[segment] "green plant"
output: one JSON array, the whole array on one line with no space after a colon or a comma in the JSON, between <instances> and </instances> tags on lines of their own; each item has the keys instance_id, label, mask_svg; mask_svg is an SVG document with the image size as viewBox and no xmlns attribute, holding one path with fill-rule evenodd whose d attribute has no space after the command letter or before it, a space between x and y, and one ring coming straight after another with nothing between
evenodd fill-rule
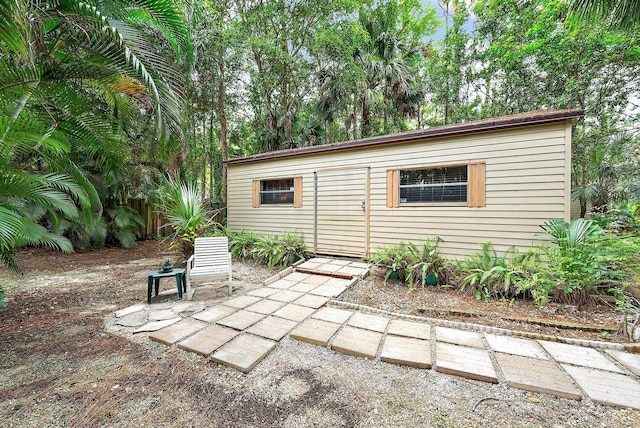
<instances>
[{"instance_id":1,"label":"green plant","mask_svg":"<svg viewBox=\"0 0 640 428\"><path fill-rule=\"evenodd\" d=\"M107 210L106 233L106 244L113 244L118 243L125 248L133 248L136 244L136 239L139 235L139 228L145 225L144 220L136 210L127 206L120 205Z\"/></svg>"},{"instance_id":2,"label":"green plant","mask_svg":"<svg viewBox=\"0 0 640 428\"><path fill-rule=\"evenodd\" d=\"M168 224L174 229L174 235L177 239L176 246L186 260L193 254L193 247L195 238L202 235L215 224L212 220L212 214L207 209L204 201L195 184L191 183L172 182L168 182L166 186L166 191L163 197L162 211L168 220Z\"/></svg>"},{"instance_id":3,"label":"green plant","mask_svg":"<svg viewBox=\"0 0 640 428\"><path fill-rule=\"evenodd\" d=\"M305 245L301 235L286 233L280 238L277 236L258 236L252 245L251 252L253 258L260 263L265 263L270 270L277 266L288 266L299 260L304 258Z\"/></svg>"},{"instance_id":4,"label":"green plant","mask_svg":"<svg viewBox=\"0 0 640 428\"><path fill-rule=\"evenodd\" d=\"M437 247L442 238L437 237L432 239L426 239L421 248L418 248L414 243L409 243L406 248L407 251L413 261L406 269L406 277L410 290L414 290L414 284L420 283L423 288L430 278L434 278L436 283L439 280L446 267L444 260L440 256Z\"/></svg>"},{"instance_id":5,"label":"green plant","mask_svg":"<svg viewBox=\"0 0 640 428\"><path fill-rule=\"evenodd\" d=\"M382 247L375 249L373 255L369 260L376 266L384 268L385 271L384 284L390 279L397 279L403 281L407 280L407 276L408 268L417 262L417 260L411 253L404 242L400 242L390 247Z\"/></svg>"},{"instance_id":6,"label":"green plant","mask_svg":"<svg viewBox=\"0 0 640 428\"><path fill-rule=\"evenodd\" d=\"M231 254L236 258L240 260L247 260L253 257L253 244L257 241L258 237L256 233L250 231L237 233L232 234L229 242Z\"/></svg>"},{"instance_id":7,"label":"green plant","mask_svg":"<svg viewBox=\"0 0 640 428\"><path fill-rule=\"evenodd\" d=\"M463 291L468 288L476 299L487 301L490 297L495 298L509 299L518 295L520 290L517 285L525 276L523 266L529 259L520 257L516 251L512 248L503 255L499 255L491 243L487 242L481 245L481 251L466 258L458 267L465 275L459 288Z\"/></svg>"},{"instance_id":8,"label":"green plant","mask_svg":"<svg viewBox=\"0 0 640 428\"><path fill-rule=\"evenodd\" d=\"M173 260L170 258L166 258L168 259L165 259L161 266L162 269L172 269L173 267Z\"/></svg>"}]
</instances>

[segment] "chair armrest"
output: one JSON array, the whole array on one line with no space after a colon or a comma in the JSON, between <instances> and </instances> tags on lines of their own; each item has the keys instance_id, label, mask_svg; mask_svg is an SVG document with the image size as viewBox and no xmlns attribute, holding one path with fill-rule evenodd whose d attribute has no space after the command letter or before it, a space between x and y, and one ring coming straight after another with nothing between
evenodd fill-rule
<instances>
[{"instance_id":1,"label":"chair armrest","mask_svg":"<svg viewBox=\"0 0 640 428\"><path fill-rule=\"evenodd\" d=\"M191 272L190 271L193 267L194 262L195 258L195 255L191 255L188 260L187 259L186 266L187 272Z\"/></svg>"}]
</instances>

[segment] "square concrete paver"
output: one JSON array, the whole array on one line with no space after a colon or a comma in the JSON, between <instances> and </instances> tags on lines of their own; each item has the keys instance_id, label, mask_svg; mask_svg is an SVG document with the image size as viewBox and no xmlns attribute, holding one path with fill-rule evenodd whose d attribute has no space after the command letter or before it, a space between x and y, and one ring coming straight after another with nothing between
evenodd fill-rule
<instances>
[{"instance_id":1,"label":"square concrete paver","mask_svg":"<svg viewBox=\"0 0 640 428\"><path fill-rule=\"evenodd\" d=\"M147 323L143 325L136 329L133 333L147 332L151 332L156 331L173 324L178 322L183 318L179 317L175 317L175 318L167 320L157 321Z\"/></svg>"},{"instance_id":2,"label":"square concrete paver","mask_svg":"<svg viewBox=\"0 0 640 428\"><path fill-rule=\"evenodd\" d=\"M485 337L491 347L494 351L507 354L518 355L526 357L541 359L548 359L548 357L539 344L535 340L514 337L490 334L485 334Z\"/></svg>"},{"instance_id":3,"label":"square concrete paver","mask_svg":"<svg viewBox=\"0 0 640 428\"><path fill-rule=\"evenodd\" d=\"M339 331L332 343L332 349L342 353L370 359L374 359L383 335L382 333L346 326Z\"/></svg>"},{"instance_id":4,"label":"square concrete paver","mask_svg":"<svg viewBox=\"0 0 640 428\"><path fill-rule=\"evenodd\" d=\"M380 332L384 332L389 322L389 319L382 316L373 315L360 312L356 312L348 321L348 325L369 330Z\"/></svg>"},{"instance_id":5,"label":"square concrete paver","mask_svg":"<svg viewBox=\"0 0 640 428\"><path fill-rule=\"evenodd\" d=\"M249 334L241 334L220 348L211 355L211 359L216 362L224 364L243 372L248 372L271 352L275 346L277 342Z\"/></svg>"},{"instance_id":6,"label":"square concrete paver","mask_svg":"<svg viewBox=\"0 0 640 428\"><path fill-rule=\"evenodd\" d=\"M431 353L429 340L423 340L407 337L387 335L380 356L380 360L385 362L410 366L418 368L431 368Z\"/></svg>"},{"instance_id":7,"label":"square concrete paver","mask_svg":"<svg viewBox=\"0 0 640 428\"><path fill-rule=\"evenodd\" d=\"M323 275L311 275L303 281L304 283L317 285L321 285L326 283L331 277Z\"/></svg>"},{"instance_id":8,"label":"square concrete paver","mask_svg":"<svg viewBox=\"0 0 640 428\"><path fill-rule=\"evenodd\" d=\"M626 375L585 367L579 367L566 364L561 365L576 381L589 397L592 400L599 403L619 407L628 407L636 409L640 409L640 383L631 377Z\"/></svg>"},{"instance_id":9,"label":"square concrete paver","mask_svg":"<svg viewBox=\"0 0 640 428\"><path fill-rule=\"evenodd\" d=\"M218 324L237 329L238 330L243 330L249 327L259 321L265 317L265 315L245 310L240 310L226 317L216 321Z\"/></svg>"},{"instance_id":10,"label":"square concrete paver","mask_svg":"<svg viewBox=\"0 0 640 428\"><path fill-rule=\"evenodd\" d=\"M298 340L322 346L327 346L330 339L340 328L341 324L334 323L313 318L309 318L295 328L291 333L291 337Z\"/></svg>"},{"instance_id":11,"label":"square concrete paver","mask_svg":"<svg viewBox=\"0 0 640 428\"><path fill-rule=\"evenodd\" d=\"M346 290L346 287L338 287L326 285L320 285L309 292L312 294L327 297L332 297L330 298L336 297Z\"/></svg>"},{"instance_id":12,"label":"square concrete paver","mask_svg":"<svg viewBox=\"0 0 640 428\"><path fill-rule=\"evenodd\" d=\"M303 295L303 293L287 290L282 290L274 294L268 297L271 299L287 303L289 303L299 298Z\"/></svg>"},{"instance_id":13,"label":"square concrete paver","mask_svg":"<svg viewBox=\"0 0 640 428\"><path fill-rule=\"evenodd\" d=\"M267 287L263 287L248 292L247 295L255 296L260 297L267 297L278 292L279 292L279 290L274 288Z\"/></svg>"},{"instance_id":14,"label":"square concrete paver","mask_svg":"<svg viewBox=\"0 0 640 428\"><path fill-rule=\"evenodd\" d=\"M304 293L308 293L312 290L319 286L316 284L309 283L305 282L301 282L289 288L292 292L293 291Z\"/></svg>"},{"instance_id":15,"label":"square concrete paver","mask_svg":"<svg viewBox=\"0 0 640 428\"><path fill-rule=\"evenodd\" d=\"M294 321L274 316L270 316L255 324L245 331L247 332L276 341L280 341L291 329L295 327L298 323Z\"/></svg>"},{"instance_id":16,"label":"square concrete paver","mask_svg":"<svg viewBox=\"0 0 640 428\"><path fill-rule=\"evenodd\" d=\"M438 342L443 342L465 346L468 346L478 348L484 348L484 344L479 333L443 327L436 327L436 338Z\"/></svg>"},{"instance_id":17,"label":"square concrete paver","mask_svg":"<svg viewBox=\"0 0 640 428\"><path fill-rule=\"evenodd\" d=\"M285 278L281 279L270 284L269 285L270 288L281 289L288 289L294 285L298 282L290 279L290 275Z\"/></svg>"},{"instance_id":18,"label":"square concrete paver","mask_svg":"<svg viewBox=\"0 0 640 428\"><path fill-rule=\"evenodd\" d=\"M438 342L436 345L436 371L491 383L497 383L497 376L489 355L488 351L479 348L459 345L448 343Z\"/></svg>"},{"instance_id":19,"label":"square concrete paver","mask_svg":"<svg viewBox=\"0 0 640 428\"><path fill-rule=\"evenodd\" d=\"M313 318L320 319L326 321L335 323L342 324L348 320L354 312L350 310L340 309L329 307L324 307L319 309L316 313L312 315Z\"/></svg>"},{"instance_id":20,"label":"square concrete paver","mask_svg":"<svg viewBox=\"0 0 640 428\"><path fill-rule=\"evenodd\" d=\"M261 298L256 296L242 295L243 296L236 297L223 302L221 303L226 306L235 307L233 308L241 309L245 308L261 300Z\"/></svg>"},{"instance_id":21,"label":"square concrete paver","mask_svg":"<svg viewBox=\"0 0 640 428\"><path fill-rule=\"evenodd\" d=\"M607 350L606 352L625 367L636 375L640 376L640 354L631 354L631 353L614 350Z\"/></svg>"},{"instance_id":22,"label":"square concrete paver","mask_svg":"<svg viewBox=\"0 0 640 428\"><path fill-rule=\"evenodd\" d=\"M332 273L336 272L343 267L343 266L339 264L329 263L325 263L315 269L316 270L320 272Z\"/></svg>"},{"instance_id":23,"label":"square concrete paver","mask_svg":"<svg viewBox=\"0 0 640 428\"><path fill-rule=\"evenodd\" d=\"M350 275L355 277L359 277L364 271L365 270L358 268L349 266L345 266L340 269L336 272L345 275Z\"/></svg>"},{"instance_id":24,"label":"square concrete paver","mask_svg":"<svg viewBox=\"0 0 640 428\"><path fill-rule=\"evenodd\" d=\"M293 304L287 304L287 305L278 310L273 313L273 315L290 320L298 322L301 322L315 312L315 309L304 306Z\"/></svg>"},{"instance_id":25,"label":"square concrete paver","mask_svg":"<svg viewBox=\"0 0 640 428\"><path fill-rule=\"evenodd\" d=\"M348 279L336 278L332 277L323 285L326 285L332 287L342 288L346 288L350 286L352 282L352 280Z\"/></svg>"},{"instance_id":26,"label":"square concrete paver","mask_svg":"<svg viewBox=\"0 0 640 428\"><path fill-rule=\"evenodd\" d=\"M232 339L237 335L240 334L237 330L214 324L199 331L193 335L178 343L178 347L187 351L196 353L204 356L208 356L214 351Z\"/></svg>"},{"instance_id":27,"label":"square concrete paver","mask_svg":"<svg viewBox=\"0 0 640 428\"><path fill-rule=\"evenodd\" d=\"M301 297L293 302L295 304L309 307L317 309L321 307L327 303L330 299L326 297L321 296L317 296L306 294Z\"/></svg>"},{"instance_id":28,"label":"square concrete paver","mask_svg":"<svg viewBox=\"0 0 640 428\"><path fill-rule=\"evenodd\" d=\"M387 334L399 336L411 337L426 340L430 340L430 332L431 330L430 325L424 323L407 321L407 320L394 319L390 322Z\"/></svg>"},{"instance_id":29,"label":"square concrete paver","mask_svg":"<svg viewBox=\"0 0 640 428\"><path fill-rule=\"evenodd\" d=\"M574 383L573 379L564 372L560 370L554 361L497 352L495 355L499 366L503 373L509 386L533 392L538 392L550 394L569 399L580 400L582 397L581 393Z\"/></svg>"},{"instance_id":30,"label":"square concrete paver","mask_svg":"<svg viewBox=\"0 0 640 428\"><path fill-rule=\"evenodd\" d=\"M547 341L538 341L558 362L571 364L579 366L587 367L614 372L623 373L622 370L609 360L601 353L596 349L579 346Z\"/></svg>"},{"instance_id":31,"label":"square concrete paver","mask_svg":"<svg viewBox=\"0 0 640 428\"><path fill-rule=\"evenodd\" d=\"M230 315L238 310L237 308L233 308L228 306L221 305L217 305L206 310L202 312L192 315L192 318L207 322L214 322L225 317Z\"/></svg>"},{"instance_id":32,"label":"square concrete paver","mask_svg":"<svg viewBox=\"0 0 640 428\"><path fill-rule=\"evenodd\" d=\"M307 273L299 272L295 271L288 275L287 275L286 279L291 281L298 282L303 282L307 280L311 275Z\"/></svg>"},{"instance_id":33,"label":"square concrete paver","mask_svg":"<svg viewBox=\"0 0 640 428\"><path fill-rule=\"evenodd\" d=\"M167 345L171 345L191 335L200 330L204 329L207 325L206 323L192 319L183 319L182 321L166 327L151 334L148 336L153 340Z\"/></svg>"},{"instance_id":34,"label":"square concrete paver","mask_svg":"<svg viewBox=\"0 0 640 428\"><path fill-rule=\"evenodd\" d=\"M283 307L286 303L268 299L264 299L245 308L247 310L264 314L270 314Z\"/></svg>"}]
</instances>

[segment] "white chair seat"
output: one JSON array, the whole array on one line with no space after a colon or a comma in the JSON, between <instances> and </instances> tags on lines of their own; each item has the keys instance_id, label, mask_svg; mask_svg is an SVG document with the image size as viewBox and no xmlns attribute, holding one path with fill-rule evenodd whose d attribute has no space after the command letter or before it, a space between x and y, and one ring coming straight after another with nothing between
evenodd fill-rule
<instances>
[{"instance_id":1,"label":"white chair seat","mask_svg":"<svg viewBox=\"0 0 640 428\"><path fill-rule=\"evenodd\" d=\"M186 277L187 293L187 299L191 300L195 291L192 287L191 281L194 279L200 280L226 278L228 279L228 294L232 295L232 270L231 255L228 250L228 237L208 237L206 238L196 238L194 245L194 255L190 257L187 263Z\"/></svg>"}]
</instances>

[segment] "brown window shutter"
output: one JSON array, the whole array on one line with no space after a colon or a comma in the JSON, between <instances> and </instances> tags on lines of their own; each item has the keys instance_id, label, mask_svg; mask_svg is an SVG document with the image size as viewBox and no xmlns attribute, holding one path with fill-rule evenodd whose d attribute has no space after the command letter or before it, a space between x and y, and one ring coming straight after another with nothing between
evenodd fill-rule
<instances>
[{"instance_id":1,"label":"brown window shutter","mask_svg":"<svg viewBox=\"0 0 640 428\"><path fill-rule=\"evenodd\" d=\"M399 206L399 170L387 170L387 207L394 208Z\"/></svg>"},{"instance_id":2,"label":"brown window shutter","mask_svg":"<svg viewBox=\"0 0 640 428\"><path fill-rule=\"evenodd\" d=\"M257 209L260 205L260 180L253 180L252 187L252 207Z\"/></svg>"},{"instance_id":3,"label":"brown window shutter","mask_svg":"<svg viewBox=\"0 0 640 428\"><path fill-rule=\"evenodd\" d=\"M469 200L468 207L485 207L485 175L486 167L484 162L481 163L469 164L469 172L468 176L469 182Z\"/></svg>"},{"instance_id":4,"label":"brown window shutter","mask_svg":"<svg viewBox=\"0 0 640 428\"><path fill-rule=\"evenodd\" d=\"M302 206L302 177L294 177L294 208L301 208Z\"/></svg>"}]
</instances>

